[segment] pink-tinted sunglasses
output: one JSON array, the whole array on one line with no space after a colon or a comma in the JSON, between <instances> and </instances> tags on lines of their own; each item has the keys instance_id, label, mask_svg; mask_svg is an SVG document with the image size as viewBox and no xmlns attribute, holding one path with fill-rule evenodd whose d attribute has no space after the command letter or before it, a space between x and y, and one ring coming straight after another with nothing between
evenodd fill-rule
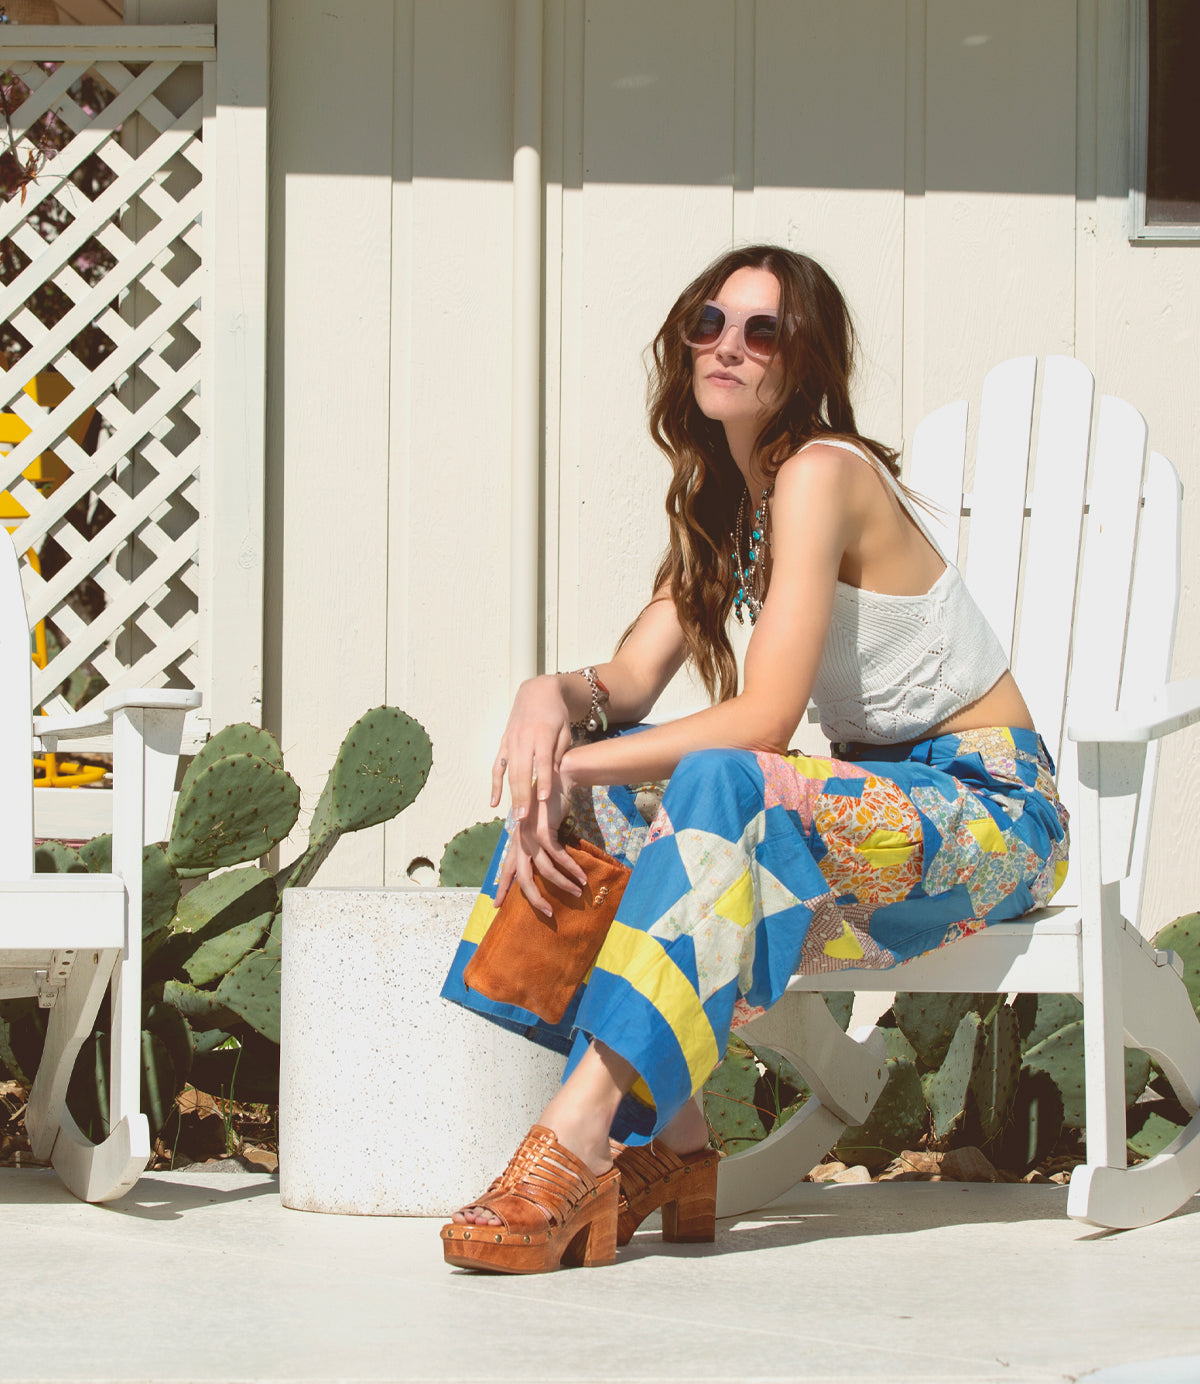
<instances>
[{"instance_id":1,"label":"pink-tinted sunglasses","mask_svg":"<svg viewBox=\"0 0 1200 1384\"><path fill-rule=\"evenodd\" d=\"M690 324L681 330L683 341L693 348L708 349L717 345L724 337L731 326L737 326L746 354L757 359L766 360L773 355L778 345L779 321L777 314L759 309L740 312L711 301L706 301Z\"/></svg>"}]
</instances>

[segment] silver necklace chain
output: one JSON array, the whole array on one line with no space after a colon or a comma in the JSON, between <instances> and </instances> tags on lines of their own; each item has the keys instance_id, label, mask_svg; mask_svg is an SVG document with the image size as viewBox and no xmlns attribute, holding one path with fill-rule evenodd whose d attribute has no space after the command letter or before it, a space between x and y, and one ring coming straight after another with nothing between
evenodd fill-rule
<instances>
[{"instance_id":1,"label":"silver necklace chain","mask_svg":"<svg viewBox=\"0 0 1200 1384\"><path fill-rule=\"evenodd\" d=\"M743 511L748 509L749 495L747 491L738 507L733 540L733 560L736 585L735 594L735 614L739 625L743 624L743 606L753 626L761 612L765 598L765 560L771 545L769 526L769 500L772 488L769 483L763 490L750 529L745 562L743 566Z\"/></svg>"}]
</instances>

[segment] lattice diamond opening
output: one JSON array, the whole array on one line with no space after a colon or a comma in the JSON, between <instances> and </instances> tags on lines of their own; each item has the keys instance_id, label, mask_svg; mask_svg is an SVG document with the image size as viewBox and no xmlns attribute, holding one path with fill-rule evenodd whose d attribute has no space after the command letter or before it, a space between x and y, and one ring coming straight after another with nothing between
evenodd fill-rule
<instances>
[{"instance_id":1,"label":"lattice diamond opening","mask_svg":"<svg viewBox=\"0 0 1200 1384\"><path fill-rule=\"evenodd\" d=\"M86 704L107 687L198 685L198 553L200 526L202 303L205 271L201 219L205 64L108 58L94 61L11 62L0 77L7 127L0 127L0 182L9 195L0 208L0 405L12 449L0 456L4 519L21 554L30 623L46 621L53 641L48 664L33 674L36 705L71 683L74 700Z\"/></svg>"}]
</instances>

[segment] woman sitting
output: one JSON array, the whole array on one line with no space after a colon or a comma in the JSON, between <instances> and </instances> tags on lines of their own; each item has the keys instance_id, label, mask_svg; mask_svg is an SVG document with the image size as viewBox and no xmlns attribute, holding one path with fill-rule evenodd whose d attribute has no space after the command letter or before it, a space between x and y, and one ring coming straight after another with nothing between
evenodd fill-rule
<instances>
[{"instance_id":1,"label":"woman sitting","mask_svg":"<svg viewBox=\"0 0 1200 1384\"><path fill-rule=\"evenodd\" d=\"M698 1096L733 1030L779 1000L793 974L892 965L1047 903L1066 874L1067 831L1050 764L1000 645L953 567L944 563L899 476L896 453L859 434L848 394L854 341L846 304L829 276L807 256L759 245L725 254L682 292L654 341L650 428L674 469L667 502L671 539L650 600L608 663L528 680L517 693L493 772L493 806L506 778L513 810L444 994L569 1054L565 1081L499 1180L441 1231L448 1263L516 1273L609 1261L646 1215L661 1206L665 1239L713 1239L717 1163ZM578 895L584 874L559 841L568 813L575 828L633 868L623 899L593 971L558 1025L469 989L461 974L504 894L514 886L547 915L542 881ZM580 728L640 723L685 660L690 660L716 704L691 716L631 733L579 736ZM815 758L786 749L811 697L817 704L832 757ZM753 623L740 691L727 626L731 613ZM651 822L639 812L633 786L670 780Z\"/></svg>"}]
</instances>

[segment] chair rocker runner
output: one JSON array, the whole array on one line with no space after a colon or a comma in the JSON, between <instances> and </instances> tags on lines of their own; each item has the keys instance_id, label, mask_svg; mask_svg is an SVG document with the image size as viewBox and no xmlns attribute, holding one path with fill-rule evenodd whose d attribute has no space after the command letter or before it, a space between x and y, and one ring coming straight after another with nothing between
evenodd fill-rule
<instances>
[{"instance_id":1,"label":"chair rocker runner","mask_svg":"<svg viewBox=\"0 0 1200 1384\"><path fill-rule=\"evenodd\" d=\"M972 494L963 491L968 405L954 402L925 418L914 437L908 482L946 517L932 525L947 559L954 561L966 529L965 581L1011 655L1013 672L1058 768L1058 789L1071 814L1071 867L1053 904L1016 923L999 924L889 970L849 969L794 978L781 1002L743 1031L750 1042L781 1052L799 1068L814 1094L794 1117L760 1144L721 1162L717 1214L736 1215L765 1205L788 1189L826 1154L848 1125L864 1122L886 1081L883 1037L871 1026L847 1036L829 1015L820 991L1070 992L1084 1005L1087 1162L1071 1175L1067 1210L1074 1219L1111 1229L1145 1225L1173 1213L1200 1187L1200 1028L1174 954L1155 950L1139 928L1159 740L1200 719L1200 681L1168 683L1179 597L1181 486L1172 464L1147 448L1146 422L1128 403L1103 396L1093 430L1093 377L1078 360L1049 356L1042 372L1036 453L1031 449L1038 361L1028 356L1000 364L987 375L982 393ZM1154 1159L1127 1168L1123 1046L1142 1048L1159 1064L1192 1120L1174 1141Z\"/></svg>"},{"instance_id":2,"label":"chair rocker runner","mask_svg":"<svg viewBox=\"0 0 1200 1384\"><path fill-rule=\"evenodd\" d=\"M34 995L50 1011L44 1049L28 1103L26 1121L34 1157L50 1161L70 1191L86 1201L110 1201L131 1189L150 1158L149 1128L140 1108L141 956L141 861L143 844L165 837L186 710L200 705L197 692L154 689L110 693L101 714L32 719L30 637L16 552L7 536L0 543L0 790L6 802L6 831L0 835L0 999ZM56 750L60 742L102 731L111 726L114 761L112 874L34 874L33 776L31 750ZM109 1135L98 1145L85 1138L67 1111L65 1094L76 1056L91 1030L106 991L111 990Z\"/></svg>"}]
</instances>

